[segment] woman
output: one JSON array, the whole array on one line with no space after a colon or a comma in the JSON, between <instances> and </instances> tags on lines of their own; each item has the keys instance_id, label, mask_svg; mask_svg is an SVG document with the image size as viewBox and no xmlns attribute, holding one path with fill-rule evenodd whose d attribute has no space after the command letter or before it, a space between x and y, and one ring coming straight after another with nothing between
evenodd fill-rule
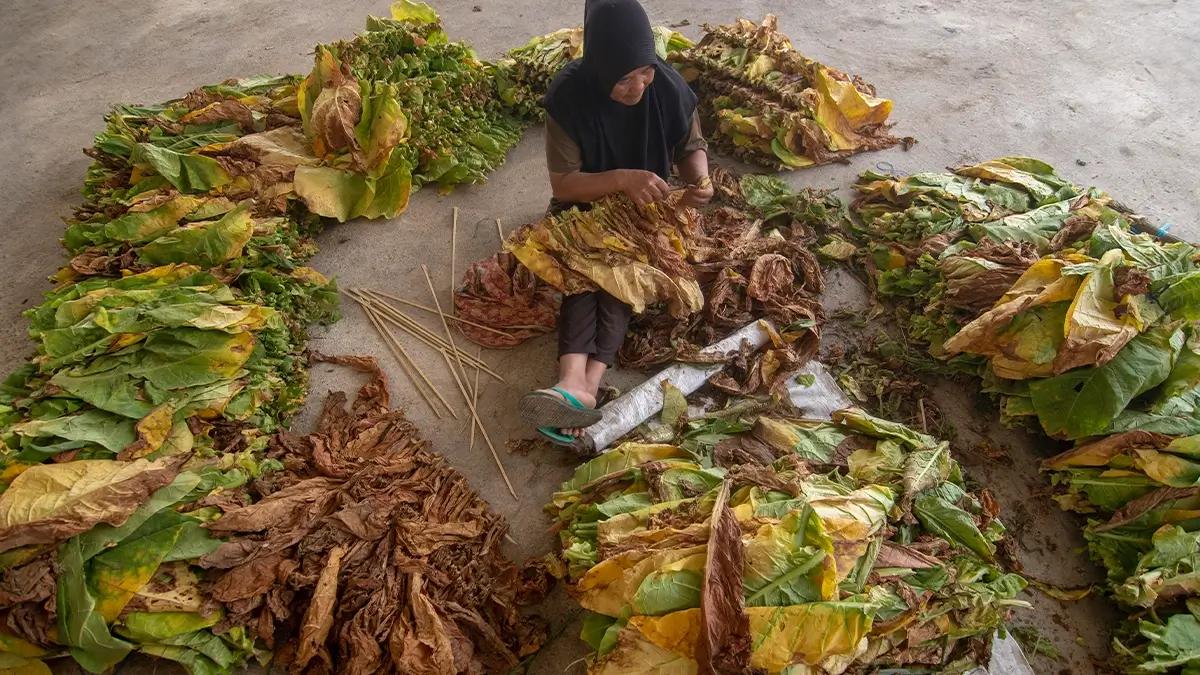
<instances>
[{"instance_id":1,"label":"woman","mask_svg":"<svg viewBox=\"0 0 1200 675\"><path fill-rule=\"evenodd\" d=\"M682 203L697 207L710 201L714 190L708 176L706 144L701 135L696 110L697 98L679 74L656 55L654 38L647 15L636 0L586 0L583 57L567 65L551 84L544 102L548 113L546 155L553 195L551 211L577 206L581 208L610 194L623 193L640 205L666 198L673 164L687 187ZM604 373L612 366L627 329L632 309L603 290L564 297L559 318L559 379L554 387L529 393L520 401L523 418L559 444L571 444L581 428L600 421L596 398Z\"/></svg>"}]
</instances>

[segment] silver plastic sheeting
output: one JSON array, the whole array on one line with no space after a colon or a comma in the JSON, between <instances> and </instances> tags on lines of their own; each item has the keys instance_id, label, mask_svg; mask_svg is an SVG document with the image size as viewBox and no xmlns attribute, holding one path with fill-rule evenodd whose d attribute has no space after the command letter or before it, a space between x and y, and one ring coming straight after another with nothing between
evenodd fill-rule
<instances>
[{"instance_id":1,"label":"silver plastic sheeting","mask_svg":"<svg viewBox=\"0 0 1200 675\"><path fill-rule=\"evenodd\" d=\"M586 428L585 434L576 440L577 449L587 454L606 451L613 442L637 428L641 423L655 415L663 408L663 398L662 381L669 381L687 396L700 388L708 379L723 368L723 364L685 364L679 363L668 367L601 408L602 420ZM705 354L726 354L738 350L744 341L756 350L766 344L769 338L768 332L763 327L766 321L754 321L726 338L700 351Z\"/></svg>"}]
</instances>

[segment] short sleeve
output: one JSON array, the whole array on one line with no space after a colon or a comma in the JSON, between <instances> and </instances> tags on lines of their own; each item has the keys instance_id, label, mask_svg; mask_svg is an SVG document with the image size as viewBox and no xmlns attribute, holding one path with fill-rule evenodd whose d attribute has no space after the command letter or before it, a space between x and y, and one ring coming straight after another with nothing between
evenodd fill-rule
<instances>
[{"instance_id":1,"label":"short sleeve","mask_svg":"<svg viewBox=\"0 0 1200 675\"><path fill-rule=\"evenodd\" d=\"M688 135L676 148L674 154L674 160L678 162L688 155L698 150L703 150L707 151L708 147L707 141L703 136L701 129L699 115L698 111L693 113L691 125Z\"/></svg>"},{"instance_id":2,"label":"short sleeve","mask_svg":"<svg viewBox=\"0 0 1200 675\"><path fill-rule=\"evenodd\" d=\"M546 116L546 134L545 149L547 168L550 173L561 174L569 174L580 170L582 166L581 152L578 146L553 118Z\"/></svg>"}]
</instances>

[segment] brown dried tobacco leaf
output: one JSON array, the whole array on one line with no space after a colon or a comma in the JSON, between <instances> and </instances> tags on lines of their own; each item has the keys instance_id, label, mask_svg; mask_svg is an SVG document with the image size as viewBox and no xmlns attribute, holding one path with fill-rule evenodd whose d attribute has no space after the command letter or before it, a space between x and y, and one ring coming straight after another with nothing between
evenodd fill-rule
<instances>
[{"instance_id":1,"label":"brown dried tobacco leaf","mask_svg":"<svg viewBox=\"0 0 1200 675\"><path fill-rule=\"evenodd\" d=\"M332 668L329 653L325 646L328 635L333 624L334 606L337 600L338 578L341 567L341 562L346 552L346 546L335 546L330 552L325 567L320 574L302 624L294 668L303 668L315 657L319 657L327 670Z\"/></svg>"},{"instance_id":2,"label":"brown dried tobacco leaf","mask_svg":"<svg viewBox=\"0 0 1200 675\"><path fill-rule=\"evenodd\" d=\"M942 298L943 303L950 308L964 311L973 318L990 308L1004 295L1022 273L1039 258L1036 248L1030 243L1005 242L995 243L986 240L975 249L962 255L966 257L987 260L997 266L966 276L957 276L948 272L954 268L953 255L938 263L946 278L946 290Z\"/></svg>"},{"instance_id":3,"label":"brown dried tobacco leaf","mask_svg":"<svg viewBox=\"0 0 1200 675\"><path fill-rule=\"evenodd\" d=\"M817 259L810 253L810 232L796 223L764 232L762 222L746 210L735 176L718 171L722 204L703 210L657 208L653 213L616 200L582 215L549 217L520 229L510 237L506 247L537 272L543 286L506 284L522 267L514 260L494 263L503 270L494 283L474 283L471 270L455 298L457 312L466 319L514 334L513 344L554 326L556 307L536 289L551 286L567 293L594 290L596 278L606 283L619 277L614 268L629 267L630 251L644 252L647 263L638 262L631 269L654 268L649 288L637 285L638 274L628 278L630 293L638 292L647 305L645 312L635 314L617 358L623 367L650 368L671 362L708 363L726 362L726 355L699 355L699 346L711 344L758 318L768 318L781 329L785 344L772 345L780 354L747 356L719 379L727 393L765 393L785 383L817 350L817 330L824 317L818 298L825 285ZM651 304L648 299L662 289L660 275L696 281L703 299L702 310L683 316L669 310L681 303L673 292ZM486 346L501 346L494 334L462 328L469 338ZM545 309L535 318L510 318L510 307ZM520 334L511 327L519 320L538 330ZM603 233L605 245L583 245L580 241L597 241ZM568 229L573 236L550 236ZM647 217L655 224L648 229L643 226ZM475 265L490 267L493 263L487 260Z\"/></svg>"},{"instance_id":4,"label":"brown dried tobacco leaf","mask_svg":"<svg viewBox=\"0 0 1200 675\"><path fill-rule=\"evenodd\" d=\"M725 481L718 494L712 513L700 607L702 629L697 660L700 674L722 675L748 672L751 643L748 617L745 612L742 579L744 560L744 552L739 524L728 504L731 483Z\"/></svg>"},{"instance_id":5,"label":"brown dried tobacco leaf","mask_svg":"<svg viewBox=\"0 0 1200 675\"><path fill-rule=\"evenodd\" d=\"M514 347L531 338L555 330L560 299L558 293L516 260L510 253L502 252L469 265L453 298L455 312L459 317L478 324L486 325L506 333L509 337L480 329L469 324L460 324L459 329L470 340L488 348L497 349Z\"/></svg>"},{"instance_id":6,"label":"brown dried tobacco leaf","mask_svg":"<svg viewBox=\"0 0 1200 675\"><path fill-rule=\"evenodd\" d=\"M539 647L546 637L545 624L537 617L522 616L517 608L540 597L548 584L535 573L524 575L499 552L507 526L451 467L428 447L401 412L389 410L386 383L373 358L314 356L350 365L372 374L350 406L342 393L330 394L313 435L274 437L269 453L285 466L244 489L253 503L230 511L210 526L228 540L201 563L215 571L210 591L225 607L227 625L249 625L260 638L275 646L277 661L293 673L504 673Z\"/></svg>"}]
</instances>

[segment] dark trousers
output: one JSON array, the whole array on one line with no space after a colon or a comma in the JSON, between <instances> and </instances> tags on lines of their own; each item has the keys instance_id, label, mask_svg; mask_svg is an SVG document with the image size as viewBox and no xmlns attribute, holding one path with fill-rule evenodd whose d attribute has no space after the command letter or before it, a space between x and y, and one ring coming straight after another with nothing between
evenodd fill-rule
<instances>
[{"instance_id":1,"label":"dark trousers","mask_svg":"<svg viewBox=\"0 0 1200 675\"><path fill-rule=\"evenodd\" d=\"M629 306L604 291L595 291L565 296L562 301L559 319L559 355L570 354L587 354L593 359L611 367L615 361L616 355L624 339L632 312Z\"/></svg>"}]
</instances>

